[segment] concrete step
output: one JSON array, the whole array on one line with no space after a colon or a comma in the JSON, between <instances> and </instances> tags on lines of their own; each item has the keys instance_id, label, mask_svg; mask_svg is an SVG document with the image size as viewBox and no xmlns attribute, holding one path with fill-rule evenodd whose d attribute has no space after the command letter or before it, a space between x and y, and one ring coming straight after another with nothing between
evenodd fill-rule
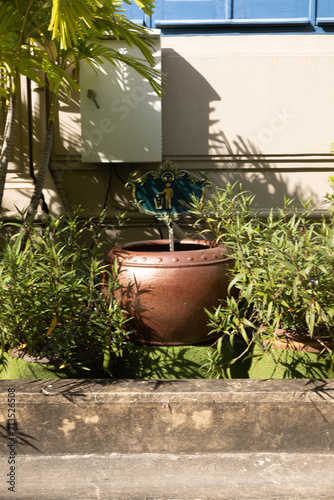
<instances>
[{"instance_id":1,"label":"concrete step","mask_svg":"<svg viewBox=\"0 0 334 500\"><path fill-rule=\"evenodd\" d=\"M28 456L17 457L15 492L7 490L10 485L5 483L6 466L1 468L1 476L0 499L4 500L8 498L18 500L197 500L227 499L232 500L280 500L311 500L325 499L334 500L334 454L245 453L219 454L159 454L155 453L125 454L111 454Z\"/></svg>"},{"instance_id":2,"label":"concrete step","mask_svg":"<svg viewBox=\"0 0 334 500\"><path fill-rule=\"evenodd\" d=\"M209 500L215 499L252 500L334 499L334 381L329 380L59 380L1 380L0 388L0 499L39 500ZM12 481L15 492L7 489L13 485Z\"/></svg>"},{"instance_id":3,"label":"concrete step","mask_svg":"<svg viewBox=\"0 0 334 500\"><path fill-rule=\"evenodd\" d=\"M0 440L0 456L8 454L8 440L16 439L15 449L18 455L41 455L113 453L125 454L130 453L254 453L259 452L282 453L334 453L334 381L286 380L144 380L63 380L58 381L36 380L3 381L0 385L0 421L5 439Z\"/></svg>"}]
</instances>

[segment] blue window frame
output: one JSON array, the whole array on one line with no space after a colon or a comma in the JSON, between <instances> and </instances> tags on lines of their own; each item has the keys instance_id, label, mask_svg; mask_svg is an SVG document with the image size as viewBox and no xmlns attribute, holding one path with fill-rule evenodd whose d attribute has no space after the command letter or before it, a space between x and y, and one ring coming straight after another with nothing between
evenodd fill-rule
<instances>
[{"instance_id":1,"label":"blue window frame","mask_svg":"<svg viewBox=\"0 0 334 500\"><path fill-rule=\"evenodd\" d=\"M129 19L137 24L141 24L142 25L146 24L145 21L145 17L146 17L142 10L135 4L130 5L123 2L123 8L125 12L125 14L128 18Z\"/></svg>"},{"instance_id":2,"label":"blue window frame","mask_svg":"<svg viewBox=\"0 0 334 500\"><path fill-rule=\"evenodd\" d=\"M334 1L332 0L318 0L317 2L316 21L317 25L325 25L334 24Z\"/></svg>"},{"instance_id":3,"label":"blue window frame","mask_svg":"<svg viewBox=\"0 0 334 500\"><path fill-rule=\"evenodd\" d=\"M204 33L223 34L264 32L329 33L334 31L334 0L156 0L155 10L152 16L145 16L139 7L124 4L126 15L135 22L153 28L158 28L162 30L162 34L169 34Z\"/></svg>"},{"instance_id":4,"label":"blue window frame","mask_svg":"<svg viewBox=\"0 0 334 500\"><path fill-rule=\"evenodd\" d=\"M155 27L160 27L160 25L172 25L173 23L183 25L192 24L196 25L229 22L230 16L230 9L229 2L225 1L211 0L159 0L156 5L156 8L152 18Z\"/></svg>"},{"instance_id":5,"label":"blue window frame","mask_svg":"<svg viewBox=\"0 0 334 500\"><path fill-rule=\"evenodd\" d=\"M309 22L309 10L310 4L309 0L244 0L233 0L233 19L240 22L244 21L251 23L255 21L271 22L275 22L279 21L284 22Z\"/></svg>"}]
</instances>

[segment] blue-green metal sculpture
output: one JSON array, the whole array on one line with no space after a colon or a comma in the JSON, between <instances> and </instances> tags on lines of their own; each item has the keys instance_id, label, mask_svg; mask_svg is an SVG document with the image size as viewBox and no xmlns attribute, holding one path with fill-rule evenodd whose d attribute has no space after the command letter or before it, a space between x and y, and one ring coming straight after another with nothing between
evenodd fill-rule
<instances>
[{"instance_id":1,"label":"blue-green metal sculpture","mask_svg":"<svg viewBox=\"0 0 334 500\"><path fill-rule=\"evenodd\" d=\"M205 187L211 188L212 184L205 172L200 172L202 179L185 170L179 170L177 166L171 162L167 160L155 171L150 171L139 177L136 172L131 174L130 178L125 187L132 191L133 201L133 205L140 211L146 214L154 216L157 219L164 222L168 226L170 250L174 251L174 238L172 224L182 214L186 213L191 207L191 202L194 198L200 202L204 201L205 191Z\"/></svg>"}]
</instances>

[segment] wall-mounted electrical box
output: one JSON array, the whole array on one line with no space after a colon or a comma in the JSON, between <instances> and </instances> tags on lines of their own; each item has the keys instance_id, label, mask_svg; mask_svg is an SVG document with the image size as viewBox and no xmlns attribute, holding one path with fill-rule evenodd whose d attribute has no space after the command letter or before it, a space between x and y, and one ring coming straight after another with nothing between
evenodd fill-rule
<instances>
[{"instance_id":1,"label":"wall-mounted electrical box","mask_svg":"<svg viewBox=\"0 0 334 500\"><path fill-rule=\"evenodd\" d=\"M80 66L81 108L82 162L127 162L132 163L162 161L162 144L161 99L153 90L147 80L127 65L118 62L116 66L108 62L100 65L97 72L84 61ZM131 56L143 59L141 52L135 47L129 47L124 41L108 40L104 43L109 47ZM156 63L156 69L161 70L160 39L157 35L154 55Z\"/></svg>"}]
</instances>

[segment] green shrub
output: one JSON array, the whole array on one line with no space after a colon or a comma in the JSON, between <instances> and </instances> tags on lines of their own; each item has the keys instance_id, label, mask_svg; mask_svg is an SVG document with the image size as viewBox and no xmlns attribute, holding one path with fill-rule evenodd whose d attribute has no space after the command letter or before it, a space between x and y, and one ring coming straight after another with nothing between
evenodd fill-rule
<instances>
[{"instance_id":1,"label":"green shrub","mask_svg":"<svg viewBox=\"0 0 334 500\"><path fill-rule=\"evenodd\" d=\"M212 197L202 207L194 201L193 215L197 218L196 225L203 227L202 231L210 231L215 239L223 242L230 249L234 264L231 274L230 290L237 290L237 296L230 296L226 304L222 304L213 311L207 311L212 332L219 332L221 337L217 344L217 350L210 358L211 373L216 376L226 375L235 360L248 354L255 343L268 349L283 332L294 337L305 336L317 340L329 357L333 358L332 350L325 344L324 339L334 339L333 319L334 315L334 223L333 195L326 195L330 205L327 217L315 218L313 210L309 208L311 200L301 204L303 208L302 213L293 206L293 200L284 199L283 207L270 213L268 217L262 217L251 208L254 198L251 193L236 190L236 186L227 185L225 189L218 188ZM241 338L245 348L230 361L226 362L221 354L222 342L228 340L232 350Z\"/></svg>"},{"instance_id":2,"label":"green shrub","mask_svg":"<svg viewBox=\"0 0 334 500\"><path fill-rule=\"evenodd\" d=\"M71 217L57 216L46 216L39 225L28 221L21 212L16 222L6 224L14 234L5 236L0 249L0 331L2 352L20 349L34 356L38 355L59 358L63 366L75 364L88 353L101 358L104 368L108 369L111 354L120 355L124 341L124 325L127 319L113 293L117 287L117 266L112 270L105 265L100 253L104 231L103 226L105 214L101 213L96 220L81 221L81 208L77 208ZM108 277L107 283L101 284L100 276L103 271ZM122 225L123 215L119 221Z\"/></svg>"}]
</instances>

